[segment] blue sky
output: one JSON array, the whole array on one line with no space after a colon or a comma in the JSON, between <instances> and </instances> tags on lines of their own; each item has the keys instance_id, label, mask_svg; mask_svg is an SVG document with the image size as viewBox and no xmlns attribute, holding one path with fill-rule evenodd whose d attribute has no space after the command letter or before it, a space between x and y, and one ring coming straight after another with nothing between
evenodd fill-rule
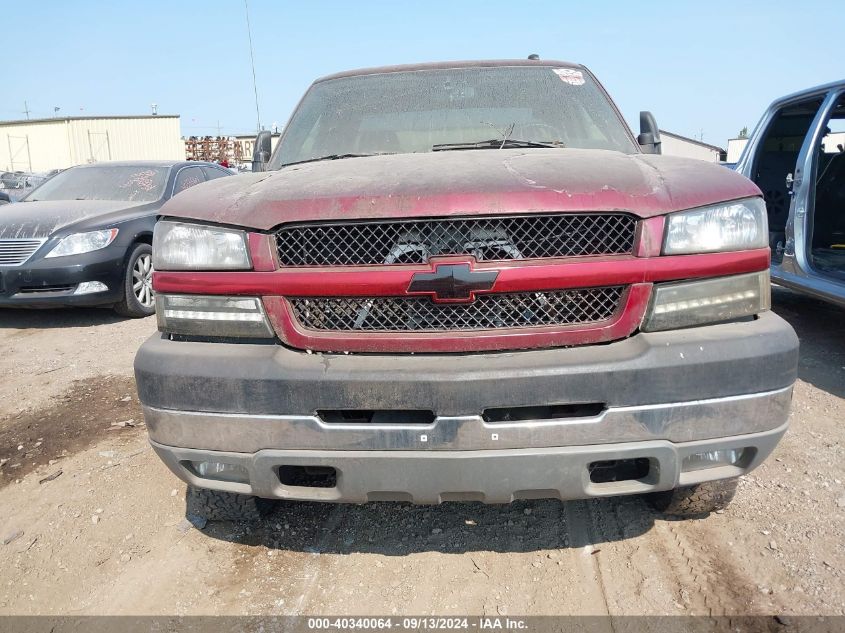
<instances>
[{"instance_id":1,"label":"blue sky","mask_svg":"<svg viewBox=\"0 0 845 633\"><path fill-rule=\"evenodd\" d=\"M284 123L303 92L315 77L341 70L383 64L458 59L521 58L535 52L544 57L584 63L601 79L633 127L637 126L639 109L652 109L661 128L722 146L746 124L751 129L771 99L802 88L845 77L841 56L845 1L705 2L632 2L496 1L354 2L249 0L262 124ZM224 134L255 131L255 112L243 0L108 2L42 0L37 3L3 2L4 77L0 91L0 119L20 119L27 101L31 118L52 116L56 105L60 115L148 113L154 101L160 113L181 113L183 134L214 134L219 124Z\"/></svg>"}]
</instances>

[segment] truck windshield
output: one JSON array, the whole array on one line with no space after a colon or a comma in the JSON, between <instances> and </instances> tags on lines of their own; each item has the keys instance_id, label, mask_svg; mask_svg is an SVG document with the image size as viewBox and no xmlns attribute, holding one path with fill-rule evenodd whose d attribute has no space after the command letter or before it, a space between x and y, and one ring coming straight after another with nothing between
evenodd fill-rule
<instances>
[{"instance_id":1,"label":"truck windshield","mask_svg":"<svg viewBox=\"0 0 845 633\"><path fill-rule=\"evenodd\" d=\"M67 169L48 180L26 197L24 201L93 200L151 202L162 197L170 168L155 166L98 165Z\"/></svg>"},{"instance_id":2,"label":"truck windshield","mask_svg":"<svg viewBox=\"0 0 845 633\"><path fill-rule=\"evenodd\" d=\"M467 149L495 149L515 146L602 149L633 153L638 151L621 119L605 94L589 74L581 69L544 66L508 66L504 67L478 67L391 72L344 77L318 82L311 87L293 116L269 167L273 169L301 161L390 153L405 153Z\"/></svg>"}]
</instances>

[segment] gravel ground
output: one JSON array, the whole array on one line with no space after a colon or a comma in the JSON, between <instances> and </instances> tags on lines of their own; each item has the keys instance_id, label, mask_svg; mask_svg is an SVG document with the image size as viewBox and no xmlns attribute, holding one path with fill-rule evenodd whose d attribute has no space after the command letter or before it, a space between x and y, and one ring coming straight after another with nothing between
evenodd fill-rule
<instances>
[{"instance_id":1,"label":"gravel ground","mask_svg":"<svg viewBox=\"0 0 845 633\"><path fill-rule=\"evenodd\" d=\"M99 310L0 313L0 606L0 614L471 614L476 615L581 614L845 614L845 358L845 311L776 288L773 308L796 327L803 347L789 432L770 460L741 481L737 499L726 511L699 520L675 521L663 519L635 497L574 502L524 501L505 507L456 502L434 507L379 503L356 506L282 504L258 527L224 522L197 530L184 521L184 487L149 450L131 377L131 362L138 344L156 329L154 319L125 321Z\"/></svg>"}]
</instances>

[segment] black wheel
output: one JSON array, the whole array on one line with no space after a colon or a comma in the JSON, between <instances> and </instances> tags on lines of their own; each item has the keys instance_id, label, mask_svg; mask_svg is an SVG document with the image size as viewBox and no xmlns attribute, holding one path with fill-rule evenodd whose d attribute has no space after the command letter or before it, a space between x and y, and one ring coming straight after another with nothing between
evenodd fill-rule
<instances>
[{"instance_id":1,"label":"black wheel","mask_svg":"<svg viewBox=\"0 0 845 633\"><path fill-rule=\"evenodd\" d=\"M241 521L256 522L269 513L273 505L272 501L252 496L228 492L197 488L188 485L186 498L187 514L202 517L209 521Z\"/></svg>"},{"instance_id":2,"label":"black wheel","mask_svg":"<svg viewBox=\"0 0 845 633\"><path fill-rule=\"evenodd\" d=\"M150 245L142 243L136 245L128 257L124 279L124 297L122 301L115 305L115 310L119 315L135 318L150 316L155 312L155 298L152 287L152 249Z\"/></svg>"},{"instance_id":3,"label":"black wheel","mask_svg":"<svg viewBox=\"0 0 845 633\"><path fill-rule=\"evenodd\" d=\"M691 517L705 515L712 512L726 508L735 496L738 480L734 478L730 479L706 482L692 486L677 488L673 490L653 493L646 496L648 502L656 509L668 515L682 517Z\"/></svg>"}]
</instances>

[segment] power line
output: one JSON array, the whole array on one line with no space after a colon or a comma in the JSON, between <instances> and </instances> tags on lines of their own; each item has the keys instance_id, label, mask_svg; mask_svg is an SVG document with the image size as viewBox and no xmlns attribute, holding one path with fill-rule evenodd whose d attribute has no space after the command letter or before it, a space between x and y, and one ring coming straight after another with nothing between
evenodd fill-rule
<instances>
[{"instance_id":1,"label":"power line","mask_svg":"<svg viewBox=\"0 0 845 633\"><path fill-rule=\"evenodd\" d=\"M250 55L254 90L257 124L257 132L261 132L259 105L254 59L253 46L251 34L251 29L249 17L248 0L244 0L248 33Z\"/></svg>"}]
</instances>

